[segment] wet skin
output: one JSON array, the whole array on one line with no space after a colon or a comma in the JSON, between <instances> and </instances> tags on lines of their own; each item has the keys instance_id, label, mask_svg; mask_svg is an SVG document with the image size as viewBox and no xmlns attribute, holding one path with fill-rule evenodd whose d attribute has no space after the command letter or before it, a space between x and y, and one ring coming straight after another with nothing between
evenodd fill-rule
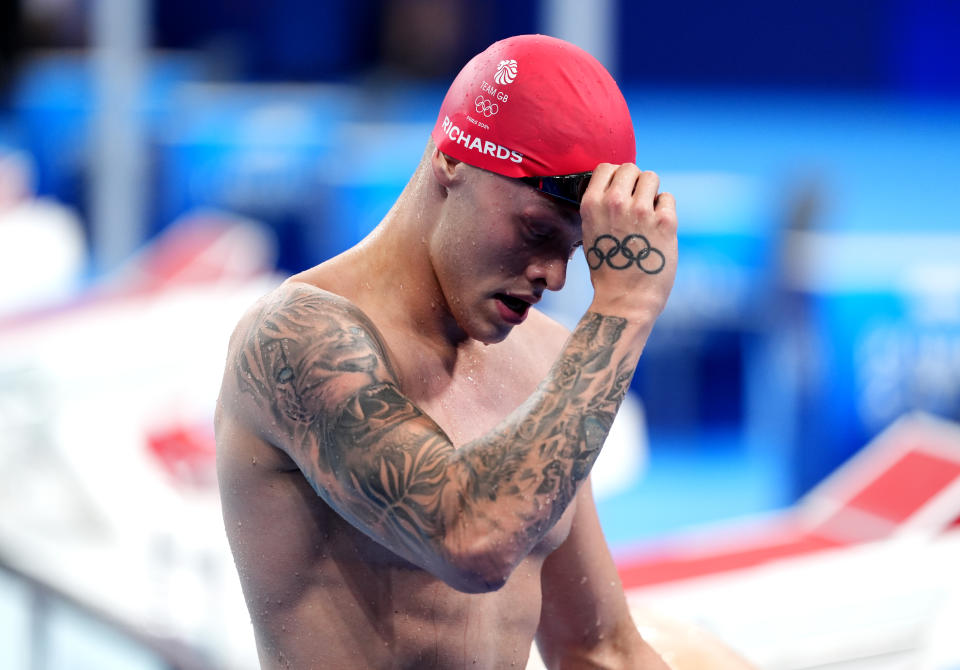
<instances>
[{"instance_id":1,"label":"wet skin","mask_svg":"<svg viewBox=\"0 0 960 670\"><path fill-rule=\"evenodd\" d=\"M639 279L653 288L638 294L614 271L603 269L592 278L608 297L570 333L527 305L564 284L566 262L580 240L579 218L516 182L447 162L436 154L413 178L416 208L405 207L403 196L384 224L361 245L290 280L251 309L233 332L217 413L218 469L224 518L264 668L382 668L523 667L535 635L549 664L566 667L664 668L634 628L595 513L588 476L673 277ZM608 168L606 179L624 195L598 213L621 227L636 217L623 206L636 193L653 202L657 184L634 168ZM649 226L648 234L657 245L662 231ZM673 266L676 245L665 248Z\"/></svg>"},{"instance_id":2,"label":"wet skin","mask_svg":"<svg viewBox=\"0 0 960 670\"><path fill-rule=\"evenodd\" d=\"M568 507L563 517L513 572L503 587L490 593L470 594L458 591L426 571L401 558L359 531L319 497L292 459L237 420L222 413L218 432L222 435L219 465L225 522L254 625L263 668L375 668L524 667L540 616L541 568L546 557L566 538L577 505ZM488 431L532 393L543 378L565 337L565 331L533 311L525 324L501 344L488 346L442 381L443 391L438 394L437 378L428 379L416 353L404 344L405 337L386 338L401 378L414 380L402 389L415 404L430 415L459 445ZM489 378L509 380L491 387L483 383Z\"/></svg>"}]
</instances>

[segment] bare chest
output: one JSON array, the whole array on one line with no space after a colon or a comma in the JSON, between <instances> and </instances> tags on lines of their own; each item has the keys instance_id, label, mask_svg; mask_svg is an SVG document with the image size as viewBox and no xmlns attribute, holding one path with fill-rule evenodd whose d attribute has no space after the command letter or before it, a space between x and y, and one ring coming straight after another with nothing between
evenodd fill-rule
<instances>
[{"instance_id":1,"label":"bare chest","mask_svg":"<svg viewBox=\"0 0 960 670\"><path fill-rule=\"evenodd\" d=\"M549 368L541 359L524 360L507 351L505 356L472 364L467 362L449 375L434 372L432 378L428 369L415 366L408 360L400 363L401 379L405 381L402 390L419 408L432 418L458 448L489 433L521 406L536 390ZM574 502L567 508L566 512L532 552L532 557L537 563L555 549L567 538L576 506ZM515 449L535 448L535 445L515 445Z\"/></svg>"},{"instance_id":2,"label":"bare chest","mask_svg":"<svg viewBox=\"0 0 960 670\"><path fill-rule=\"evenodd\" d=\"M400 366L403 393L440 426L451 440L458 447L487 433L505 419L534 392L544 373L535 362L518 362L513 359L471 360L460 361L453 371L441 371L418 363L415 356L401 362Z\"/></svg>"}]
</instances>

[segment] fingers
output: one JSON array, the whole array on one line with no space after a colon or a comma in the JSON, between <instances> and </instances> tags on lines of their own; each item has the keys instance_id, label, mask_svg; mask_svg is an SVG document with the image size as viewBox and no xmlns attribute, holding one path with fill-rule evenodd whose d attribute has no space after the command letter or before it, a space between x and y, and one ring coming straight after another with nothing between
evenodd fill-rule
<instances>
[{"instance_id":1,"label":"fingers","mask_svg":"<svg viewBox=\"0 0 960 670\"><path fill-rule=\"evenodd\" d=\"M581 200L599 201L608 187L611 179L615 173L618 166L607 163L600 163L594 170L591 178Z\"/></svg>"},{"instance_id":2,"label":"fingers","mask_svg":"<svg viewBox=\"0 0 960 670\"><path fill-rule=\"evenodd\" d=\"M673 283L677 262L677 221L675 200L670 193L658 193L661 181L655 172L641 170L634 164L602 164L597 166L582 200L580 209L585 254L595 292L591 308L600 313L622 316L640 322L654 318L662 311Z\"/></svg>"},{"instance_id":3,"label":"fingers","mask_svg":"<svg viewBox=\"0 0 960 670\"><path fill-rule=\"evenodd\" d=\"M655 210L659 212L676 214L676 202L674 196L668 192L664 192L657 195L654 201Z\"/></svg>"},{"instance_id":4,"label":"fingers","mask_svg":"<svg viewBox=\"0 0 960 670\"><path fill-rule=\"evenodd\" d=\"M659 189L660 181L659 176L655 173L651 171L639 172L635 190L633 194L635 202L645 209L653 209L656 196Z\"/></svg>"},{"instance_id":5,"label":"fingers","mask_svg":"<svg viewBox=\"0 0 960 670\"><path fill-rule=\"evenodd\" d=\"M618 167L611 180L606 192L608 198L612 196L616 199L624 201L629 200L633 198L638 184L638 178L643 174L634 164L623 164Z\"/></svg>"},{"instance_id":6,"label":"fingers","mask_svg":"<svg viewBox=\"0 0 960 670\"><path fill-rule=\"evenodd\" d=\"M607 208L623 211L631 211L640 216L654 212L667 215L675 214L676 204L672 195L668 193L659 193L660 177L653 171L642 171L635 165L630 163L618 165L604 163L597 166L582 199L581 209L591 209L604 203Z\"/></svg>"}]
</instances>

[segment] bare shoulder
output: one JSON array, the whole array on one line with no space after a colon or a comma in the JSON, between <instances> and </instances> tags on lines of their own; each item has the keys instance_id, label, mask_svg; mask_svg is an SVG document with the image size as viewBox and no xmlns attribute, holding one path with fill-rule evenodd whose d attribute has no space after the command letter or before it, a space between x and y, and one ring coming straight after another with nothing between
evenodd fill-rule
<instances>
[{"instance_id":1,"label":"bare shoulder","mask_svg":"<svg viewBox=\"0 0 960 670\"><path fill-rule=\"evenodd\" d=\"M542 358L548 367L556 360L567 341L571 332L564 326L541 311L531 308L525 325L523 347L528 350L528 354L532 359Z\"/></svg>"}]
</instances>

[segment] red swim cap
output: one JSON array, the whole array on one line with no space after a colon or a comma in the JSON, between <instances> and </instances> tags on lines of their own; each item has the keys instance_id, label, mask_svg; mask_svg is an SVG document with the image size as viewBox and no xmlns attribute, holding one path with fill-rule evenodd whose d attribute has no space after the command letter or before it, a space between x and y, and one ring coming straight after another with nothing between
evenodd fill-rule
<instances>
[{"instance_id":1,"label":"red swim cap","mask_svg":"<svg viewBox=\"0 0 960 670\"><path fill-rule=\"evenodd\" d=\"M469 61L456 77L445 96L432 137L440 151L467 164L510 177L537 177L565 175L591 171L601 162L617 164L635 161L636 149L632 123L625 100L613 78L594 57L573 44L545 35L522 35L498 41Z\"/></svg>"}]
</instances>

